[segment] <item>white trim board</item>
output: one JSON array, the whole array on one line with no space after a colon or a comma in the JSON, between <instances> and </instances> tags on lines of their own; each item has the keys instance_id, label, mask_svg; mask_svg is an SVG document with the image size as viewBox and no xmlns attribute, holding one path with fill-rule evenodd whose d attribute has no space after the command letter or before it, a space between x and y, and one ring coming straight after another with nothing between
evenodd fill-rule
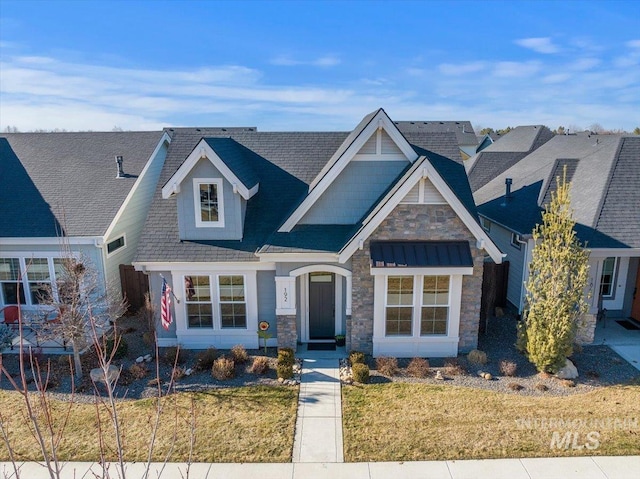
<instances>
[{"instance_id":1,"label":"white trim board","mask_svg":"<svg viewBox=\"0 0 640 479\"><path fill-rule=\"evenodd\" d=\"M204 139L202 139L170 179L162 186L162 196L165 200L174 194L180 192L181 184L200 159L206 158L213 164L232 185L235 192L239 193L247 201L258 192L259 184L257 184L250 189L240 180Z\"/></svg>"},{"instance_id":2,"label":"white trim board","mask_svg":"<svg viewBox=\"0 0 640 479\"><path fill-rule=\"evenodd\" d=\"M268 271L276 269L275 263L265 262L133 262L132 264L136 271L151 272L179 271L201 272L222 270L231 271Z\"/></svg>"},{"instance_id":3,"label":"white trim board","mask_svg":"<svg viewBox=\"0 0 640 479\"><path fill-rule=\"evenodd\" d=\"M161 138L135 182L115 216L104 234L104 238L109 238L110 235L126 209L128 205L132 200L134 193L136 192L139 185L143 180L147 172L160 150L166 142L167 145L171 143L171 138L165 131ZM154 184L154 192L156 186Z\"/></svg>"},{"instance_id":4,"label":"white trim board","mask_svg":"<svg viewBox=\"0 0 640 479\"><path fill-rule=\"evenodd\" d=\"M290 232L340 174L348 164L358 153L362 147L379 128L384 129L402 152L409 162L414 162L419 157L401 133L393 122L383 110L379 109L370 121L364 126L359 125L360 131L354 130L355 138L350 135L341 146L316 178L311 184L308 195L277 231L280 232ZM347 142L351 142L345 149L344 146Z\"/></svg>"},{"instance_id":5,"label":"white trim board","mask_svg":"<svg viewBox=\"0 0 640 479\"><path fill-rule=\"evenodd\" d=\"M339 263L345 263L360 246L375 230L402 200L421 178L428 178L473 235L477 239L478 247L484 249L497 264L502 263L504 255L493 242L485 231L465 207L429 161L427 157L423 156L415 162L413 166L363 222L363 226L342 249L339 255Z\"/></svg>"}]
</instances>

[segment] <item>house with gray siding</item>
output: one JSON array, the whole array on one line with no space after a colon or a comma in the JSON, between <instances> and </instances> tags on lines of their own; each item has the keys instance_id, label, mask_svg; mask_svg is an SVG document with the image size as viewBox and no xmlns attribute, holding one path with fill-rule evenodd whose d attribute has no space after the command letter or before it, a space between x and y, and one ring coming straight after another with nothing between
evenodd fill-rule
<instances>
[{"instance_id":1,"label":"house with gray siding","mask_svg":"<svg viewBox=\"0 0 640 479\"><path fill-rule=\"evenodd\" d=\"M112 284L117 291L120 287L119 264L130 264L140 241L142 230L170 142L170 135L162 131L150 132L21 133L0 135L0 202L2 209L0 216L0 310L9 305L20 305L25 312L38 310L41 292L46 283L54 285L59 270L60 258L70 253L88 261L95 270L101 285ZM118 157L122 160L120 169L117 161Z\"/></svg>"},{"instance_id":2,"label":"house with gray siding","mask_svg":"<svg viewBox=\"0 0 640 479\"><path fill-rule=\"evenodd\" d=\"M366 116L351 132L260 132L255 128L167 128L171 141L133 264L149 275L152 297L158 304L164 280L175 294L171 306L173 322L167 330L158 327L159 345L200 349L209 347L228 348L238 344L257 349L259 322L268 322L269 345L296 348L300 343L333 342L336 335L346 335L347 348L377 355L445 357L475 348L477 343L483 263L487 260L501 262L502 254L481 226L461 157L455 131L423 131L403 122L394 123L382 108Z\"/></svg>"},{"instance_id":3,"label":"house with gray siding","mask_svg":"<svg viewBox=\"0 0 640 479\"><path fill-rule=\"evenodd\" d=\"M575 230L578 238L589 251L590 275L586 295L589 306L585 327L581 332L581 340L587 343L592 341L598 312L606 309L607 318L630 318L640 321L640 214L640 138L620 135L596 135L583 133L568 135L557 135L521 158L492 169L497 173L488 181L475 180L482 186L473 191L483 226L495 243L501 248L510 264L507 298L521 313L525 307L525 284L529 275L528 267L534 245L532 234L535 225L540 223L543 209L550 201L558 180L566 172L566 180L570 182L571 205L576 223ZM510 135L506 136L491 146L498 145Z\"/></svg>"}]
</instances>

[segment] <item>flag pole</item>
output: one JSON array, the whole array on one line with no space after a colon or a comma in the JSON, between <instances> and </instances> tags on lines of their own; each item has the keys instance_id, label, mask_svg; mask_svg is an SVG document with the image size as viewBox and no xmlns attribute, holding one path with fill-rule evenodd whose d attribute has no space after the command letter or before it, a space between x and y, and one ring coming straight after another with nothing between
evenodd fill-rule
<instances>
[{"instance_id":1,"label":"flag pole","mask_svg":"<svg viewBox=\"0 0 640 479\"><path fill-rule=\"evenodd\" d=\"M176 302L177 303L179 304L180 302L179 298L175 295L173 288L170 288L170 291L172 295ZM166 280L164 276L160 273L159 275L166 283Z\"/></svg>"}]
</instances>

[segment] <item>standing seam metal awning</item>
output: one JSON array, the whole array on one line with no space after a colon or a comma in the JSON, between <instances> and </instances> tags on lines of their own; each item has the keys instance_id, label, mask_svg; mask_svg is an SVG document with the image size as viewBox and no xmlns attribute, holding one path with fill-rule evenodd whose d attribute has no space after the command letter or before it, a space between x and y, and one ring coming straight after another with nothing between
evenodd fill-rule
<instances>
[{"instance_id":1,"label":"standing seam metal awning","mask_svg":"<svg viewBox=\"0 0 640 479\"><path fill-rule=\"evenodd\" d=\"M434 267L474 267L469 242L465 241L375 241L370 244L371 267L375 268L392 267L421 267L425 268Z\"/></svg>"}]
</instances>

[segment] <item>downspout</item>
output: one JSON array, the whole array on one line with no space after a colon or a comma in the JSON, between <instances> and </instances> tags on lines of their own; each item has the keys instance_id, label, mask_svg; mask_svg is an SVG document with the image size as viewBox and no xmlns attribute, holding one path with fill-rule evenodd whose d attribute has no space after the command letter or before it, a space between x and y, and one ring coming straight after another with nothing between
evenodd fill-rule
<instances>
[{"instance_id":1,"label":"downspout","mask_svg":"<svg viewBox=\"0 0 640 479\"><path fill-rule=\"evenodd\" d=\"M521 315L524 309L524 301L526 294L526 287L525 287L527 276L527 272L529 268L528 253L528 240L523 241L520 237L520 235L516 233L516 241L520 244L524 246L524 258L522 275L521 282L521 291L519 309L519 314Z\"/></svg>"}]
</instances>

